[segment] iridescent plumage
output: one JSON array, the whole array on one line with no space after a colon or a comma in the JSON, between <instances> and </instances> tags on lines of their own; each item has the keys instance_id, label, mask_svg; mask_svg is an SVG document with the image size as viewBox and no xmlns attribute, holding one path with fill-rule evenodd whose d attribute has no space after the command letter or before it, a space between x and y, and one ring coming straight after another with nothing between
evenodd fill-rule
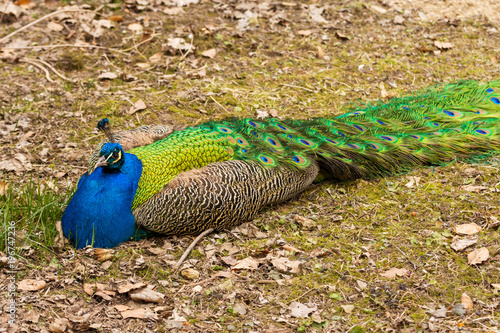
<instances>
[{"instance_id":1,"label":"iridescent plumage","mask_svg":"<svg viewBox=\"0 0 500 333\"><path fill-rule=\"evenodd\" d=\"M412 96L392 99L388 102L358 107L339 117L304 120L278 119L228 119L218 122L210 122L170 134L152 143L134 145L127 154L135 155L142 164L140 179L130 208L139 227L165 234L195 234L209 228L223 230L250 219L265 205L285 200L305 189L316 179L330 179L339 181L360 178L369 178L401 173L423 165L442 165L458 159L479 158L496 152L500 146L500 81L480 85L470 80L458 83L430 89ZM105 147L102 143L89 162L89 171ZM116 142L121 143L120 137L133 137L133 130L116 135ZM83 215L81 224L85 224L85 214L72 210L70 214ZM120 217L116 215L116 222L112 222L119 228ZM107 248L109 244L93 244Z\"/></svg>"}]
</instances>

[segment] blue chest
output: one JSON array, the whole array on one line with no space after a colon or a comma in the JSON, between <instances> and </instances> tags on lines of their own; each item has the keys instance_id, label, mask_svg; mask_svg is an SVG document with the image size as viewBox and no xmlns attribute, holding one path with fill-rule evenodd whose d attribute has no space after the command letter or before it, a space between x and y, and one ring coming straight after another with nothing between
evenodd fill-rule
<instances>
[{"instance_id":1,"label":"blue chest","mask_svg":"<svg viewBox=\"0 0 500 333\"><path fill-rule=\"evenodd\" d=\"M125 154L125 162L121 169L112 171L99 166L91 175L85 174L79 179L78 188L65 211L61 220L64 235L73 242L76 248L82 248L89 245L100 248L109 248L117 246L121 243L127 241L134 236L136 229L135 220L131 209L132 203L142 171L142 163L135 155Z\"/></svg>"}]
</instances>

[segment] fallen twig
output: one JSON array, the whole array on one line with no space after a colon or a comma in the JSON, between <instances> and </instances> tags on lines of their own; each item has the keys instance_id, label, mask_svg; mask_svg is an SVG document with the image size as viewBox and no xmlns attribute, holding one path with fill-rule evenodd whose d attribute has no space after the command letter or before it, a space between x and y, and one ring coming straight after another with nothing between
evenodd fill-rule
<instances>
[{"instance_id":1,"label":"fallen twig","mask_svg":"<svg viewBox=\"0 0 500 333\"><path fill-rule=\"evenodd\" d=\"M83 9L63 9L58 11L50 13L46 15L41 18L34 21L22 27L8 35L0 39L0 44L7 40L9 38L26 29L46 19L58 14L66 12L91 12L96 14L100 14L95 11L87 10Z\"/></svg>"},{"instance_id":2,"label":"fallen twig","mask_svg":"<svg viewBox=\"0 0 500 333\"><path fill-rule=\"evenodd\" d=\"M52 45L39 45L35 46L15 47L1 47L4 49L39 49L50 48L65 47L92 48L108 50L126 55L128 55L128 53L115 49L111 48L93 45L70 44L69 44L56 44Z\"/></svg>"},{"instance_id":3,"label":"fallen twig","mask_svg":"<svg viewBox=\"0 0 500 333\"><path fill-rule=\"evenodd\" d=\"M174 271L178 270L178 269L182 264L188 256L192 250L201 239L205 236L213 232L215 230L212 228L210 228L201 233L190 245L186 250L182 256L179 260L175 265L174 267Z\"/></svg>"},{"instance_id":4,"label":"fallen twig","mask_svg":"<svg viewBox=\"0 0 500 333\"><path fill-rule=\"evenodd\" d=\"M64 80L74 82L74 80L69 79L60 73L52 66L47 62L43 60L39 59L34 60L37 61L48 67L50 69L59 77Z\"/></svg>"},{"instance_id":5,"label":"fallen twig","mask_svg":"<svg viewBox=\"0 0 500 333\"><path fill-rule=\"evenodd\" d=\"M19 61L24 62L25 62L33 65L37 67L43 71L45 72L47 80L50 82L56 82L52 79L51 79L49 71L44 67L40 64L32 60L26 59L22 59Z\"/></svg>"}]
</instances>

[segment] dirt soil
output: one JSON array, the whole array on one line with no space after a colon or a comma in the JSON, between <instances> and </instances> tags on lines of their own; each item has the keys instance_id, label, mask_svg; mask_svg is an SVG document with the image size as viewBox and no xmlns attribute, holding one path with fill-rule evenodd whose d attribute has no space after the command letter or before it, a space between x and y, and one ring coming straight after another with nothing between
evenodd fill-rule
<instances>
[{"instance_id":1,"label":"dirt soil","mask_svg":"<svg viewBox=\"0 0 500 333\"><path fill-rule=\"evenodd\" d=\"M116 130L151 124L167 124L177 129L224 117L270 116L302 119L345 113L351 105L411 93L435 84L467 79L486 81L500 78L500 2L452 0L442 1L251 1L213 0L37 1L0 2L0 230L0 332L452 332L499 332L500 315L499 160L491 159L479 164L457 163L378 180L320 184L288 202L268 208L253 221L226 232L205 237L177 273L172 268L193 238L153 238L124 244L111 250L85 248L77 251L58 237L57 223L93 148L103 137L95 128L97 121L107 116ZM15 274L11 271L7 230L14 220L16 239ZM9 304L15 299L16 321L9 324ZM14 277L16 293L12 298L8 286Z\"/></svg>"}]
</instances>

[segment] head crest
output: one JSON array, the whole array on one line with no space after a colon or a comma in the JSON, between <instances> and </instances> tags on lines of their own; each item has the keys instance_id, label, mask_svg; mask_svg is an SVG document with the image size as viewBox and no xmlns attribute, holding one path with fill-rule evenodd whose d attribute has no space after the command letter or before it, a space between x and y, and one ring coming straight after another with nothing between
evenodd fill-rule
<instances>
[{"instance_id":1,"label":"head crest","mask_svg":"<svg viewBox=\"0 0 500 333\"><path fill-rule=\"evenodd\" d=\"M109 141L109 142L114 143L115 141L113 133L111 131L108 118L103 118L105 119L100 120L97 125L97 129L104 132L107 137Z\"/></svg>"}]
</instances>

